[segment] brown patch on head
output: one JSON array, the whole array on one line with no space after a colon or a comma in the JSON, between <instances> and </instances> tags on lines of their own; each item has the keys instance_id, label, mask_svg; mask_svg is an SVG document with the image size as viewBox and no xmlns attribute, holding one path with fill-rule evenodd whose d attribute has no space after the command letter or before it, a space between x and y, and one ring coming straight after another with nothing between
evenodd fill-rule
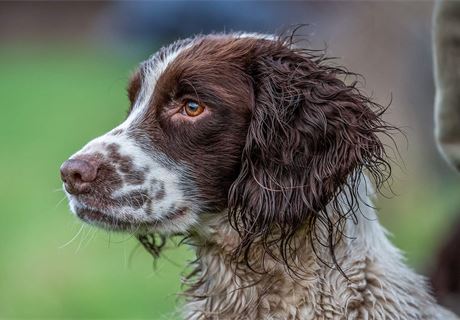
<instances>
[{"instance_id":1,"label":"brown patch on head","mask_svg":"<svg viewBox=\"0 0 460 320\"><path fill-rule=\"evenodd\" d=\"M254 101L253 85L249 70L255 43L254 39L235 39L225 36L198 39L188 49L184 49L166 68L156 83L142 85L154 85L154 90L147 112L130 132L130 136L139 142L145 150L153 149L165 154L169 158L179 163L183 163L190 169L185 175L184 180L194 180L187 184L183 184L182 188L189 188L188 185L195 185L193 192L196 196L195 200L203 205L203 210L221 210L226 206L229 187L238 175L241 155ZM173 122L171 113L178 112L180 107L188 98L203 103L207 111L191 123ZM164 197L161 191L157 196Z\"/></svg>"},{"instance_id":2,"label":"brown patch on head","mask_svg":"<svg viewBox=\"0 0 460 320\"><path fill-rule=\"evenodd\" d=\"M100 189L113 191L118 189L123 186L123 182L114 165L105 161L104 161L99 165L97 179L93 184L95 188Z\"/></svg>"},{"instance_id":3,"label":"brown patch on head","mask_svg":"<svg viewBox=\"0 0 460 320\"><path fill-rule=\"evenodd\" d=\"M126 173L124 174L131 173L134 171L134 166L133 161L131 157L125 155L121 155L119 152L120 147L118 144L112 143L107 146L109 161L117 165L121 172Z\"/></svg>"},{"instance_id":4,"label":"brown patch on head","mask_svg":"<svg viewBox=\"0 0 460 320\"><path fill-rule=\"evenodd\" d=\"M123 177L125 183L132 185L139 185L145 183L145 173L140 170L135 170L133 161L131 157L123 155L121 155L119 151L120 147L117 143L112 143L106 146L108 153L108 161L116 165L119 170L124 174Z\"/></svg>"}]
</instances>

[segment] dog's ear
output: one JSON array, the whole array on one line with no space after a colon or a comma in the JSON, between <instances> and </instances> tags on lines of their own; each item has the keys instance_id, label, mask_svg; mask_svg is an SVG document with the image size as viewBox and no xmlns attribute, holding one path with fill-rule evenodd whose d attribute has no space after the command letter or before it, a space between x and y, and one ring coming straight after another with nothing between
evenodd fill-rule
<instances>
[{"instance_id":1,"label":"dog's ear","mask_svg":"<svg viewBox=\"0 0 460 320\"><path fill-rule=\"evenodd\" d=\"M385 179L389 170L388 163L384 160L385 152L377 133L387 131L388 127L381 118L382 109L359 92L355 84L347 85L343 80L349 73L344 69L328 66L324 58L306 50L293 49L284 41L273 41L261 40L249 69L254 85L254 105L243 154L240 174L231 187L229 194L229 217L233 225L239 232L242 239L240 249L248 250L254 241L261 240L270 251L273 246L281 250L275 256L287 258L290 245L286 242L298 229L309 225L313 227L318 220L325 225L329 234L328 244L333 252L336 225L325 210L327 205L343 216L356 208L357 199L357 184L363 169L367 169L380 184ZM340 205L336 195L344 190L349 212L338 209Z\"/></svg>"}]
</instances>

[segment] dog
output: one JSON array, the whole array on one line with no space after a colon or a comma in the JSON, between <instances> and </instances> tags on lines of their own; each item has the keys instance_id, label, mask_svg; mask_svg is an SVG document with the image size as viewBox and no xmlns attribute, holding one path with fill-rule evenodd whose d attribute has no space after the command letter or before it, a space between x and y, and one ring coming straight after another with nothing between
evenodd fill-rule
<instances>
[{"instance_id":1,"label":"dog","mask_svg":"<svg viewBox=\"0 0 460 320\"><path fill-rule=\"evenodd\" d=\"M436 304L424 279L405 265L401 254L389 241L372 205L372 197L388 180L391 170L380 135L390 135L394 128L381 118L385 108L372 101L357 88L356 83L345 83L352 74L345 69L331 64L326 56L318 51L299 48L294 36L267 36L256 34L235 33L202 35L176 42L160 50L140 65L131 78L128 89L130 104L129 114L123 123L104 135L90 142L62 165L61 174L71 210L83 221L108 230L133 233L153 255L158 256L166 237L182 235L185 242L196 247L197 258L192 272L185 280L183 318L188 319L457 319L454 315Z\"/></svg>"}]
</instances>

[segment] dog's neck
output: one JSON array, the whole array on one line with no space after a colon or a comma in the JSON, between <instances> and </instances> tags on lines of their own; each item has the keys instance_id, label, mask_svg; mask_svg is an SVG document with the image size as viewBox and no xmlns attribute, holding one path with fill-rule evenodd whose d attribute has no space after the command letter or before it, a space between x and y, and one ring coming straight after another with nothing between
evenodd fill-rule
<instances>
[{"instance_id":1,"label":"dog's neck","mask_svg":"<svg viewBox=\"0 0 460 320\"><path fill-rule=\"evenodd\" d=\"M249 257L256 268L263 266L264 273L260 274L243 263L236 266L233 262L233 251L239 244L239 235L228 223L225 214L206 218L206 227L193 235L192 240L197 247L197 258L195 271L188 281L189 288L186 292L187 302L185 312L185 319L306 319L355 318L367 317L378 319L391 318L397 315L402 319L428 318L437 319L431 315L433 300L426 290L424 281L403 264L401 254L387 239L386 232L377 220L374 209L363 205L361 213L357 213L358 221L347 221L344 230L345 235L336 247L337 260L347 278L342 275L337 268L325 265L322 261L331 261L328 249L317 245L314 251L307 235L307 230L300 230L296 236L298 243L302 243L294 257L296 266L301 266L302 277L295 277L287 269L284 264L266 254L261 243L253 246Z\"/></svg>"},{"instance_id":2,"label":"dog's neck","mask_svg":"<svg viewBox=\"0 0 460 320\"><path fill-rule=\"evenodd\" d=\"M251 266L254 270L244 263L235 265L233 252L239 243L239 235L226 221L226 217L221 216L208 219L207 230L203 233L194 235L193 240L197 248L197 258L195 274L189 281L189 288L186 292L188 302L186 308L186 319L271 319L264 316L266 314L273 314L275 301L271 302L265 299L271 296L285 297L293 296L293 290L304 290L295 284L298 279L294 280L289 276L283 264L265 254L261 244L255 244L251 249ZM315 272L319 267L311 250L305 246L305 254L302 259L302 264L311 276L307 278L315 277ZM303 294L298 294L298 301L292 297L288 303L296 306L304 298ZM267 273L259 273L263 267ZM309 281L305 281L305 285L310 285Z\"/></svg>"}]
</instances>

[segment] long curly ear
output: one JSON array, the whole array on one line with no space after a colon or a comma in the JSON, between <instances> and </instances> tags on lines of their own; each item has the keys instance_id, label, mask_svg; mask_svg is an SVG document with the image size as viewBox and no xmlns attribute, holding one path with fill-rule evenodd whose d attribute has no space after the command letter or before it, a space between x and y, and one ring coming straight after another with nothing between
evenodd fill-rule
<instances>
[{"instance_id":1,"label":"long curly ear","mask_svg":"<svg viewBox=\"0 0 460 320\"><path fill-rule=\"evenodd\" d=\"M255 101L245 147L243 151L241 172L229 191L229 219L239 232L242 240L238 253L247 252L255 241L262 241L265 249L273 256L288 262L295 248L289 241L298 230L307 226L310 233L314 234L315 223L320 222L326 225L328 246L335 263L334 248L335 240L340 231L337 222L326 213L326 206L333 208L341 219L357 212L358 196L357 188L363 169L367 169L379 187L388 177L391 168L384 159L386 153L377 134L392 129L380 118L384 108L372 102L357 90L354 83L348 86L343 80L349 73L344 69L328 66L325 58L311 51L291 48L289 41L277 41L259 40L250 69L254 83ZM348 205L346 211L339 202L338 194L344 191Z\"/></svg>"}]
</instances>

